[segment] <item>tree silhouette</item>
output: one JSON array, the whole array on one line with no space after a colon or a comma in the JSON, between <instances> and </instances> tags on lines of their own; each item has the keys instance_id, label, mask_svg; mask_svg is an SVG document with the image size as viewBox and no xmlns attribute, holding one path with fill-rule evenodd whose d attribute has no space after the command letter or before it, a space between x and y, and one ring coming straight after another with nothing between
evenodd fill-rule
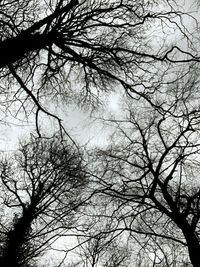
<instances>
[{"instance_id":1,"label":"tree silhouette","mask_svg":"<svg viewBox=\"0 0 200 267\"><path fill-rule=\"evenodd\" d=\"M56 97L60 100L76 99L83 104L87 99L91 104L101 91L109 91L117 86L124 89L128 95L143 97L150 102L151 86L148 80L153 84L161 83L161 76L166 74L169 64L175 62L198 62L200 58L196 54L193 41L183 21L185 17L195 20L189 13L183 13L175 2L159 1L159 9L154 1L132 1L128 0L106 1L73 0L69 1L63 0L44 2L34 0L28 1L14 0L10 2L5 0L0 3L1 16L0 47L0 61L2 90L5 95L10 97L9 106L15 100L20 104L18 109L23 109L27 117L30 110L34 110L36 117L36 127L39 134L39 113L43 113L56 119L61 130L64 130L60 118L50 111L49 107L45 107L44 102ZM171 34L167 33L172 28L180 33L182 39L186 39L189 45L188 50L183 50L181 46L173 45L168 47L162 43L163 39L169 39ZM157 46L153 45L153 39L149 38L149 28L157 22L157 29L163 33L156 36ZM166 28L162 29L164 23ZM30 107L26 106L31 103Z\"/></svg>"},{"instance_id":2,"label":"tree silhouette","mask_svg":"<svg viewBox=\"0 0 200 267\"><path fill-rule=\"evenodd\" d=\"M77 212L86 199L83 194L83 190L87 183L87 179L81 154L75 151L73 147L65 143L60 143L59 139L47 140L41 140L32 138L29 142L24 142L20 147L19 151L11 161L1 159L1 187L3 191L1 198L2 199L1 208L4 210L8 209L11 219L1 223L1 233L3 242L1 248L1 256L0 258L1 266L29 266L48 248L50 243L52 244L58 237L66 234L68 230L77 227Z\"/></svg>"},{"instance_id":3,"label":"tree silhouette","mask_svg":"<svg viewBox=\"0 0 200 267\"><path fill-rule=\"evenodd\" d=\"M108 199L108 203L112 202L113 208L112 219L118 221L116 231L123 229L130 233L130 235L142 236L146 239L138 238L141 248L145 240L149 246L153 240L153 248L157 247L156 243L165 251L166 245L163 239L187 248L191 262L195 266L199 265L200 242L199 244L200 195L198 178L199 168L199 105L195 100L198 95L198 76L194 80L190 77L189 81L187 80L172 85L169 89L170 98L171 104L166 112L160 112L160 110L153 110L151 106L138 101L138 110L135 109L136 102L131 101L126 108L127 112L125 117L118 120L112 119L109 123L115 123L116 127L116 131L113 135L113 142L108 149L99 151L97 154L101 161L96 169L97 177L97 184L99 184L99 191L106 195Z\"/></svg>"},{"instance_id":4,"label":"tree silhouette","mask_svg":"<svg viewBox=\"0 0 200 267\"><path fill-rule=\"evenodd\" d=\"M2 112L10 111L16 117L22 110L27 118L34 113L38 137L42 136L41 112L56 120L62 137L55 140L33 139L22 144L20 150L11 161L2 159L0 165L2 195L1 204L4 213L1 217L1 249L0 262L2 266L31 266L58 236L64 236L68 230L75 228L82 233L78 246L82 247L91 264L96 266L108 247L104 265L120 265L124 259L130 260L129 255L119 248L114 249L112 245L119 236L133 238L143 252L150 251L154 258L146 256L155 265L170 265L173 259L171 251L174 246L184 252L188 249L190 259L194 267L198 266L199 240L199 202L200 196L198 183L199 161L199 107L197 103L199 82L198 78L199 50L198 21L192 13L185 11L184 1L173 1L87 0L55 0L43 1L1 0L0 5L0 87ZM83 156L72 147L65 143L64 133L68 135L64 128L60 117L50 110L54 100L59 104L74 101L82 105L93 104L101 99L101 92L109 92L113 90L123 91L130 101L129 106L124 108L122 112L128 112L128 118L114 119L117 127L113 139L114 143L106 150L99 151L91 161L91 171L87 170ZM109 227L98 232L97 228L106 216ZM89 189L83 190L88 183L88 172L91 178ZM146 257L143 262L138 260L138 264L146 264ZM77 226L77 220L85 229ZM94 207L101 206L97 213ZM85 212L78 212L85 208ZM187 255L183 261L187 262Z\"/></svg>"}]
</instances>

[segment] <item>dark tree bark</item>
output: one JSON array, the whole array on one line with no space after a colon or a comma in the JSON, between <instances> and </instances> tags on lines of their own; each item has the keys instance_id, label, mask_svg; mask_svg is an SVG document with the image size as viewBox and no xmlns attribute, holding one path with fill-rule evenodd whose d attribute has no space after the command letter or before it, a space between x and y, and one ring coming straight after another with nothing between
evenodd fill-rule
<instances>
[{"instance_id":1,"label":"dark tree bark","mask_svg":"<svg viewBox=\"0 0 200 267\"><path fill-rule=\"evenodd\" d=\"M51 24L53 20L60 16L64 13L67 14L72 8L78 4L78 0L71 0L69 4L60 9L56 10L50 15L43 19L39 21L34 23L30 28L24 30L19 34L12 38L8 38L0 42L0 68L8 66L13 63L26 57L28 58L30 53L34 51L39 51L46 48L49 46L53 45L57 38L56 33L53 29L47 33L44 32L40 34L39 32L37 33L36 31L40 31L40 29L46 25Z\"/></svg>"},{"instance_id":2,"label":"dark tree bark","mask_svg":"<svg viewBox=\"0 0 200 267\"><path fill-rule=\"evenodd\" d=\"M31 225L33 221L32 215L35 214L29 211L28 210L24 213L21 218L20 217L16 223L15 222L12 229L8 232L7 237L6 243L3 249L3 254L1 258L0 259L0 263L2 267L6 267L11 266L16 267L27 266L29 265L27 261L26 260L27 255L30 251L29 250L27 239L29 238L31 229Z\"/></svg>"},{"instance_id":3,"label":"dark tree bark","mask_svg":"<svg viewBox=\"0 0 200 267\"><path fill-rule=\"evenodd\" d=\"M198 267L199 265L200 246L199 238L195 232L190 228L192 227L188 225L184 227L183 226L182 230L186 240L188 248L189 255L191 262L192 263L194 267Z\"/></svg>"}]
</instances>

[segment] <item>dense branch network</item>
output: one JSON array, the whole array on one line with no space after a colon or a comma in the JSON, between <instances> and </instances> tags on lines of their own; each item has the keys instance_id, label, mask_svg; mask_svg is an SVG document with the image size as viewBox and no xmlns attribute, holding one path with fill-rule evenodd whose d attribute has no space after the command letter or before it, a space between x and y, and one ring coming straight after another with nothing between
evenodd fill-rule
<instances>
[{"instance_id":1,"label":"dense branch network","mask_svg":"<svg viewBox=\"0 0 200 267\"><path fill-rule=\"evenodd\" d=\"M177 98L175 102L171 102L176 106L176 111L181 110L184 105L185 114L181 116L173 116L167 112L163 114L155 110L150 106L140 103L139 110L135 110L135 102L128 105L126 118L119 120L112 119L109 123L115 123L116 129L113 135L112 145L105 150L98 151L96 157L100 159L99 168L96 167L96 180L97 186L108 199L108 203L112 201L115 208L112 214L112 220L116 220L120 226L132 236L136 235L143 236L138 242L141 247L146 247L145 242L148 246L152 241L155 247L157 242L162 249L167 251L166 247L166 243L161 241L164 239L178 244L188 248L189 256L193 266L198 266L199 262L197 255L200 248L199 240L200 230L200 194L198 177L199 169L199 153L200 149L199 136L199 121L200 115L197 103L194 102L194 96L199 93L195 89L194 82L192 87L188 90L188 85L186 81L187 92L184 93L184 86L180 87L183 98ZM167 252L160 252L163 256L161 257L162 261L166 263L164 258ZM177 95L174 89L171 94Z\"/></svg>"},{"instance_id":2,"label":"dense branch network","mask_svg":"<svg viewBox=\"0 0 200 267\"><path fill-rule=\"evenodd\" d=\"M1 32L0 53L1 60L0 67L3 71L1 76L3 80L11 75L20 87L28 96L37 110L36 127L39 134L38 117L38 112L41 111L57 120L61 130L63 130L61 120L50 112L47 108L43 107L43 96L52 94L52 97L56 95L62 98L70 98L70 89L78 92L80 101L87 96L98 95L98 92L112 89L114 84L123 87L128 94L143 97L150 102L151 86L146 82L154 77L154 83L161 83L157 73L158 64L163 64L163 73L167 70L168 63L189 62L199 62L199 57L191 51L187 51L176 45L168 48L162 45L153 53L149 47L152 41L147 38L149 26L153 25L154 21L162 27L162 23L170 24L185 38L190 42L186 27L182 22L182 17L188 15L178 11L174 10L171 5L161 1L159 5L164 7L163 12L154 11L154 2L146 4L142 1L131 1L127 0L111 2L95 1L80 1L72 0L68 1L43 2L31 1L24 3L17 1L12 1L12 8L6 0L0 7L2 15L1 25L6 29ZM18 95L22 92L19 88ZM154 100L151 105L155 105ZM176 55L178 51L178 59Z\"/></svg>"},{"instance_id":3,"label":"dense branch network","mask_svg":"<svg viewBox=\"0 0 200 267\"><path fill-rule=\"evenodd\" d=\"M10 221L0 221L2 239L0 261L2 266L30 266L58 237L77 236L76 241L72 249L62 249L63 259L58 266L64 265L69 250L78 251L78 258L73 266L82 266L83 261L86 266L132 266L131 256L136 248L140 248L136 256L139 266L145 266L151 262L153 266L170 266L175 259L174 248L181 253L179 259L186 254L184 260L188 262L188 255L194 267L199 266L200 207L200 193L198 181L199 165L199 120L200 108L198 103L199 95L199 56L197 44L198 36L189 33L189 21L195 24L194 29L198 29L198 21L188 12L183 12L185 6L181 7L174 1L142 1L119 0L113 1L85 0L29 1L15 0L11 1L3 0L0 4L0 74L2 102L11 103L18 101L26 114L33 110L35 117L37 134L42 138L40 115L43 114L57 121L61 135L60 140L42 139L33 139L28 143L22 144L20 150L11 163L7 160L0 160L1 203L4 211L11 210ZM85 157L64 142L64 134L70 137L64 127L60 118L51 111L52 100L68 103L74 100L80 103L93 104L94 98L98 99L102 92L108 92L122 88L128 98L127 105L122 107L122 119L111 118L108 122L116 126L111 140L111 144L107 149L95 150ZM178 38L176 42L170 39L174 35ZM85 164L89 159L89 166L86 172Z\"/></svg>"},{"instance_id":4,"label":"dense branch network","mask_svg":"<svg viewBox=\"0 0 200 267\"><path fill-rule=\"evenodd\" d=\"M58 237L67 235L68 231L71 231L77 227L81 228L81 224L76 216L77 212L80 208L90 197L81 193L88 183L83 161L81 155L72 146L65 143L60 143L59 138L55 138L50 140L32 138L29 142L24 142L13 160L1 159L0 166L0 176L2 193L1 196L1 207L4 211L9 210L11 219L7 219L3 227L2 217L0 223L1 241L0 260L1 266L29 266L42 254L56 241Z\"/></svg>"}]
</instances>

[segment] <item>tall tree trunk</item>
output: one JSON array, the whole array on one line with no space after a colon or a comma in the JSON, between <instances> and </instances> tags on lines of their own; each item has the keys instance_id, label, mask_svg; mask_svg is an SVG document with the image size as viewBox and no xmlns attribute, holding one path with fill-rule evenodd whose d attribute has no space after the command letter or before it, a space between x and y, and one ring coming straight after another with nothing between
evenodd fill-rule
<instances>
[{"instance_id":1,"label":"tall tree trunk","mask_svg":"<svg viewBox=\"0 0 200 267\"><path fill-rule=\"evenodd\" d=\"M3 267L8 267L10 266L15 267L19 267L24 265L21 264L21 260L26 257L26 253L28 250L27 237L29 233L30 229L31 221L31 217L27 216L27 214L22 214L24 215L20 218L18 220L13 226L13 227L8 234L7 240L2 252L3 252L0 259L0 266Z\"/></svg>"},{"instance_id":2,"label":"tall tree trunk","mask_svg":"<svg viewBox=\"0 0 200 267\"><path fill-rule=\"evenodd\" d=\"M191 226L187 226L189 227L184 227L184 229L182 229L184 235L188 246L188 250L190 259L191 262L194 267L200 267L200 244L198 239L194 231L194 230L191 229Z\"/></svg>"}]
</instances>

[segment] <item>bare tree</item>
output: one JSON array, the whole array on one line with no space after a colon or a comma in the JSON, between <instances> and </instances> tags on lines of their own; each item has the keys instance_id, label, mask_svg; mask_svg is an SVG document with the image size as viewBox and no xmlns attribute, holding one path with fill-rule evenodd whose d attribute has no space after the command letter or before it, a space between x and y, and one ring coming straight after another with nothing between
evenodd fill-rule
<instances>
[{"instance_id":1,"label":"bare tree","mask_svg":"<svg viewBox=\"0 0 200 267\"><path fill-rule=\"evenodd\" d=\"M194 266L198 265L196 256L200 249L198 240L199 202L199 190L196 185L198 166L199 145L198 141L199 107L193 108L192 91L196 92L193 85L191 90L187 90L188 85L176 91L177 82L191 75L192 71L198 68L199 59L195 36L190 34L186 22L192 20L198 30L198 22L189 12L185 13L178 1L139 1L121 0L111 1L69 0L41 1L3 0L0 4L0 37L0 55L2 106L9 107L12 112L13 102L18 102L16 115L23 109L27 117L34 110L37 133L41 136L39 115L42 113L56 119L62 134L64 130L61 120L49 107L50 100L69 101L78 98L79 103L97 98L101 91L109 91L115 88L123 88L132 101L128 119L117 123L117 145L99 153L103 159L101 168L96 162L92 175L98 182L92 194L97 193L106 195L105 199L111 202L106 214L113 222L115 236L111 240L127 231L142 246L148 242L147 250L154 244L155 264L166 264L168 258L164 261L166 245L159 242L161 238L176 243L181 247L188 247L190 259ZM87 182L87 176L82 167L83 160L78 153L66 153L73 148L58 143L36 140L22 145L21 151L12 162L1 160L1 179L3 191L2 208L16 210L9 222L1 222L2 248L1 262L6 266L10 264L14 266L28 264L39 254L64 231L76 225L76 212L84 201L79 193ZM172 101L168 101L165 93L172 83L174 92ZM176 43L169 41L175 31L180 40ZM183 71L175 77L174 70L180 70L180 65L185 63ZM96 244L99 237L90 235L89 239ZM94 252L92 258L95 264L98 254ZM188 176L193 177L192 182L188 184ZM132 112L137 105L139 112ZM142 235L148 239L137 238ZM159 253L155 250L160 246Z\"/></svg>"},{"instance_id":2,"label":"bare tree","mask_svg":"<svg viewBox=\"0 0 200 267\"><path fill-rule=\"evenodd\" d=\"M126 267L131 266L131 260L132 252L127 245L125 239L118 238L114 231L110 230L110 223L106 227L99 223L100 229L94 222L88 235L84 237L78 238L79 244L77 248L74 252L76 256L74 262L72 266L80 266L91 267L101 266L106 267ZM68 265L71 266L71 263Z\"/></svg>"},{"instance_id":3,"label":"bare tree","mask_svg":"<svg viewBox=\"0 0 200 267\"><path fill-rule=\"evenodd\" d=\"M2 235L1 254L0 258L1 266L30 266L46 249L50 249L52 245L59 237L67 235L68 231L82 225L76 214L79 208L86 200L83 194L83 190L87 183L87 178L84 167L84 163L81 154L75 151L73 147L65 143L60 143L58 139L50 140L41 140L32 138L29 142L25 142L21 144L19 151L12 160L8 160L2 159L0 164L1 172L1 208L8 214L1 218L1 226L0 230Z\"/></svg>"},{"instance_id":4,"label":"bare tree","mask_svg":"<svg viewBox=\"0 0 200 267\"><path fill-rule=\"evenodd\" d=\"M199 202L200 198L199 181L199 151L200 147L199 138L199 104L195 100L198 96L198 76L196 80L191 78L179 84L175 84L168 87L168 93L171 100L167 102L163 95L160 96L168 107L168 111L153 110L152 107L139 100L136 111L134 102L129 103L127 110L126 117L118 120L111 120L116 126L116 131L113 135L113 144L106 150L99 151L98 155L102 159L98 169L96 166L96 178L99 185L99 192L107 195L108 203L112 203L113 207L112 220L118 221L117 231L124 228L133 238L137 237L139 245L144 248L144 243L160 252L156 254L155 263L161 264L167 252L167 243L179 244L181 250L187 248L191 263L195 266L199 266L200 241L199 230L200 209Z\"/></svg>"},{"instance_id":5,"label":"bare tree","mask_svg":"<svg viewBox=\"0 0 200 267\"><path fill-rule=\"evenodd\" d=\"M181 9L182 4L178 5L175 1L142 1L118 0L114 1L66 0L44 1L33 0L29 1L15 0L11 1L3 0L0 4L1 19L0 44L1 91L7 96L1 101L10 105L14 100L18 102L16 114L21 110L25 111L26 117L33 109L36 115L36 126L38 133L40 128L38 116L43 113L57 119L60 129L63 129L61 121L44 103L55 97L60 101L78 98L82 104L87 98L92 102L93 96L97 97L101 91L108 91L117 86L124 88L128 94L142 96L151 102L150 94L152 93L151 84L161 83L161 76L166 74L170 63L179 62L198 62L199 58L196 52L194 38L190 34L184 21L192 20L197 24L195 18L189 13L184 13ZM177 38L187 41L188 49L183 49L179 44L166 46L165 41L170 39L171 29L178 32ZM153 34L150 29L150 25L154 28L155 23L159 34ZM155 37L157 42L155 46Z\"/></svg>"}]
</instances>

